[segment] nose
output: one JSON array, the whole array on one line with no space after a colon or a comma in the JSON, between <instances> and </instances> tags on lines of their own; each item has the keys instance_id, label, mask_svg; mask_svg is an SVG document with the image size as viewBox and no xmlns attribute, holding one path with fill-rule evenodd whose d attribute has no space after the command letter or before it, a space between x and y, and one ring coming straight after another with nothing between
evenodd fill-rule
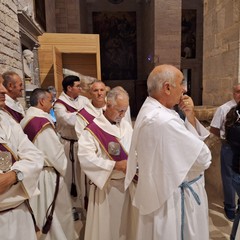
<instances>
[{"instance_id":1,"label":"nose","mask_svg":"<svg viewBox=\"0 0 240 240\"><path fill-rule=\"evenodd\" d=\"M183 85L182 89L184 94L185 93L187 92L187 84Z\"/></svg>"},{"instance_id":2,"label":"nose","mask_svg":"<svg viewBox=\"0 0 240 240\"><path fill-rule=\"evenodd\" d=\"M122 118L125 116L125 112L122 112L118 115Z\"/></svg>"},{"instance_id":3,"label":"nose","mask_svg":"<svg viewBox=\"0 0 240 240\"><path fill-rule=\"evenodd\" d=\"M3 84L1 82L0 87L0 92L5 94L6 92L7 94L7 91Z\"/></svg>"}]
</instances>

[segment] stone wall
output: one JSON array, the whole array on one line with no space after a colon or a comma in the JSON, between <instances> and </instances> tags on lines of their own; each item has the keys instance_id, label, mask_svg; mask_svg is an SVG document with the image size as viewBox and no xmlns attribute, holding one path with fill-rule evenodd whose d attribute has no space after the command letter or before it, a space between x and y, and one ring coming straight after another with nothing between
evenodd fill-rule
<instances>
[{"instance_id":1,"label":"stone wall","mask_svg":"<svg viewBox=\"0 0 240 240\"><path fill-rule=\"evenodd\" d=\"M148 4L143 2L139 4L138 21L137 39L138 45L138 79L144 81L147 79L149 72L153 69L154 65L154 61L157 61L154 57L156 53L155 54L154 47L154 40L155 42L154 33L155 29L154 28L155 25L154 20L154 2L150 0ZM153 59L149 59L150 56ZM142 103L142 100L138 101ZM145 97L144 95L141 97Z\"/></svg>"},{"instance_id":2,"label":"stone wall","mask_svg":"<svg viewBox=\"0 0 240 240\"><path fill-rule=\"evenodd\" d=\"M203 52L203 105L220 105L232 98L232 85L240 81L239 66L240 52L239 54L240 20L240 1L236 0L231 1L227 0L216 1L210 0L205 0L204 3L204 45Z\"/></svg>"},{"instance_id":3,"label":"stone wall","mask_svg":"<svg viewBox=\"0 0 240 240\"><path fill-rule=\"evenodd\" d=\"M162 0L155 0L155 10L154 14L155 18L154 20L155 26L154 30L155 42L154 47L155 55L158 57L156 65L166 63L172 64L179 68L180 68L181 44L181 9L182 11L181 1L169 0L168 1Z\"/></svg>"},{"instance_id":4,"label":"stone wall","mask_svg":"<svg viewBox=\"0 0 240 240\"><path fill-rule=\"evenodd\" d=\"M207 139L205 141L211 152L212 156L212 162L210 166L205 172L205 176L206 188L208 192L212 196L216 197L216 199L223 199L222 183L221 179L220 160L220 155L221 143L220 138L217 137L211 133ZM210 128L210 123L217 108L218 107L210 106L195 106L195 115L198 120L208 129Z\"/></svg>"},{"instance_id":5,"label":"stone wall","mask_svg":"<svg viewBox=\"0 0 240 240\"><path fill-rule=\"evenodd\" d=\"M51 0L45 0L46 12L46 32L48 32L55 33L56 31L56 10L55 1Z\"/></svg>"},{"instance_id":6,"label":"stone wall","mask_svg":"<svg viewBox=\"0 0 240 240\"><path fill-rule=\"evenodd\" d=\"M0 72L2 73L7 70L12 70L17 72L22 77L22 70L21 49L19 33L19 27L17 15L17 1L11 0L2 0L0 6L0 30L1 34L0 35Z\"/></svg>"},{"instance_id":7,"label":"stone wall","mask_svg":"<svg viewBox=\"0 0 240 240\"><path fill-rule=\"evenodd\" d=\"M55 2L56 10L56 32L61 33L80 33L80 1L78 0L59 0Z\"/></svg>"}]
</instances>

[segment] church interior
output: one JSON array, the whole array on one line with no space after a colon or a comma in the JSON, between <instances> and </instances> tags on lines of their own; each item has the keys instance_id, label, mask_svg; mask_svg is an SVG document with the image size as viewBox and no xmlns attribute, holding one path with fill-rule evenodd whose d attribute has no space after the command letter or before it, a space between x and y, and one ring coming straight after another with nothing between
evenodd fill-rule
<instances>
[{"instance_id":1,"label":"church interior","mask_svg":"<svg viewBox=\"0 0 240 240\"><path fill-rule=\"evenodd\" d=\"M129 92L131 112L133 121L147 96L146 82L149 72L157 65L166 63L171 64L181 69L184 75L187 87L187 94L192 97L195 104L195 113L199 120L208 128L217 107L230 99L232 95L232 85L240 82L240 0L167 0L23 0L1 0L0 5L0 64L1 72L8 70L16 71L24 80L24 97L20 100L27 108L31 91L37 87L55 86L58 96L62 90L61 82L66 72L93 77L103 81L107 86L114 87L120 85ZM220 173L220 141L210 134L207 143L212 152L212 165L205 175L209 204L210 239L229 239L232 223L225 218L222 203L222 189ZM76 221L76 228L80 231L84 222Z\"/></svg>"}]
</instances>

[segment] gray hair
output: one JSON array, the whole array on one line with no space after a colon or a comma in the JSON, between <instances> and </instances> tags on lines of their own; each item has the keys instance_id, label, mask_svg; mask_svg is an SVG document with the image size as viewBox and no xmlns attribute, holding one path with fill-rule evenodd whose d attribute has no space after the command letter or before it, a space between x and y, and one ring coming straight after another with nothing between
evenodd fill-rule
<instances>
[{"instance_id":1,"label":"gray hair","mask_svg":"<svg viewBox=\"0 0 240 240\"><path fill-rule=\"evenodd\" d=\"M129 96L127 92L128 91L123 90L125 89L120 86L118 86L113 88L108 92L107 97L107 103L110 103L112 105L116 105L116 100L119 98L127 98L129 101Z\"/></svg>"},{"instance_id":2,"label":"gray hair","mask_svg":"<svg viewBox=\"0 0 240 240\"><path fill-rule=\"evenodd\" d=\"M235 92L237 87L240 86L240 83L235 83L237 84L234 84L232 89L234 94L234 92Z\"/></svg>"},{"instance_id":3,"label":"gray hair","mask_svg":"<svg viewBox=\"0 0 240 240\"><path fill-rule=\"evenodd\" d=\"M46 89L41 88L37 88L33 90L30 96L30 106L37 106L40 99L42 99L46 97L48 92L49 94L50 92Z\"/></svg>"},{"instance_id":4,"label":"gray hair","mask_svg":"<svg viewBox=\"0 0 240 240\"><path fill-rule=\"evenodd\" d=\"M82 92L89 92L90 89L92 84L99 81L101 82L102 81L98 80L95 78L88 76L81 76L80 86L82 90Z\"/></svg>"},{"instance_id":5,"label":"gray hair","mask_svg":"<svg viewBox=\"0 0 240 240\"><path fill-rule=\"evenodd\" d=\"M174 69L175 67L171 65L163 64L165 65L162 65L155 67L149 75L147 81L147 89L149 96L151 96L162 88L164 83L167 82L173 86L177 86L175 85L175 81L177 73Z\"/></svg>"},{"instance_id":6,"label":"gray hair","mask_svg":"<svg viewBox=\"0 0 240 240\"><path fill-rule=\"evenodd\" d=\"M19 76L16 72L12 71L6 71L8 72L4 72L2 75L3 81L4 79L3 83L4 87L8 89L8 85L10 82L14 84L14 86L16 82L14 78L13 80L13 76Z\"/></svg>"}]
</instances>

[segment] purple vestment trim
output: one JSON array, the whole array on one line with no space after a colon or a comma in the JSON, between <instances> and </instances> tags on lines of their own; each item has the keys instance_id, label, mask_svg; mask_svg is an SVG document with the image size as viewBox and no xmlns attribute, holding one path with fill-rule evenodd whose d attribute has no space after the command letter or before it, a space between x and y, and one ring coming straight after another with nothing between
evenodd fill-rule
<instances>
[{"instance_id":1,"label":"purple vestment trim","mask_svg":"<svg viewBox=\"0 0 240 240\"><path fill-rule=\"evenodd\" d=\"M60 99L57 99L54 104L59 103L65 106L67 110L68 111L72 113L75 112L79 111L78 110L67 104L67 103Z\"/></svg>"},{"instance_id":2,"label":"purple vestment trim","mask_svg":"<svg viewBox=\"0 0 240 240\"><path fill-rule=\"evenodd\" d=\"M78 113L79 116L88 124L92 123L95 117L88 112L87 112L85 108L82 108Z\"/></svg>"},{"instance_id":3,"label":"purple vestment trim","mask_svg":"<svg viewBox=\"0 0 240 240\"><path fill-rule=\"evenodd\" d=\"M0 151L6 151L11 153L12 159L12 164L16 162L17 160L16 156L15 155L11 149L5 144L4 143L0 143Z\"/></svg>"},{"instance_id":4,"label":"purple vestment trim","mask_svg":"<svg viewBox=\"0 0 240 240\"><path fill-rule=\"evenodd\" d=\"M12 116L13 119L19 123L20 123L20 122L23 118L24 116L20 113L12 109L6 105L5 105L3 109L4 111L8 113L8 114Z\"/></svg>"},{"instance_id":5,"label":"purple vestment trim","mask_svg":"<svg viewBox=\"0 0 240 240\"><path fill-rule=\"evenodd\" d=\"M25 134L27 134L30 141L34 142L35 138L42 130L44 128L48 125L49 125L53 127L51 123L47 118L41 117L32 117L34 118L30 119L26 125L23 130Z\"/></svg>"},{"instance_id":6,"label":"purple vestment trim","mask_svg":"<svg viewBox=\"0 0 240 240\"><path fill-rule=\"evenodd\" d=\"M115 136L111 135L103 130L94 122L91 122L86 128L97 140L102 147L103 149L109 157L111 159L117 161L123 160L127 160L128 156L124 149L118 140ZM114 142L119 144L120 146L120 154L116 156L117 155L111 155L108 150L108 146L110 142Z\"/></svg>"}]
</instances>

